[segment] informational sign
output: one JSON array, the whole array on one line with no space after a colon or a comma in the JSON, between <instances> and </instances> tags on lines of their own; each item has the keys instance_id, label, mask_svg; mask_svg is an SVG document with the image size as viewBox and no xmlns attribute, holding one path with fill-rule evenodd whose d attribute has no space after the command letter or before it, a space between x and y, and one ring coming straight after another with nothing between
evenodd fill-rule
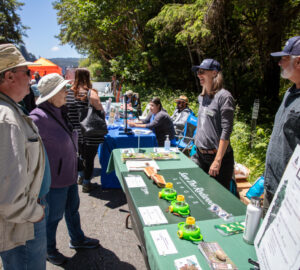
<instances>
[{"instance_id":1,"label":"informational sign","mask_svg":"<svg viewBox=\"0 0 300 270\"><path fill-rule=\"evenodd\" d=\"M145 225L148 226L162 224L167 224L168 222L162 211L159 206L149 206L147 207L139 207L138 209L141 215Z\"/></svg>"},{"instance_id":2,"label":"informational sign","mask_svg":"<svg viewBox=\"0 0 300 270\"><path fill-rule=\"evenodd\" d=\"M132 175L125 177L125 180L127 184L128 188L135 188L146 187L146 185L143 179L140 175Z\"/></svg>"},{"instance_id":3,"label":"informational sign","mask_svg":"<svg viewBox=\"0 0 300 270\"><path fill-rule=\"evenodd\" d=\"M300 146L298 145L295 150L285 171L269 209L254 242L261 270L277 269L294 270L300 270Z\"/></svg>"},{"instance_id":4,"label":"informational sign","mask_svg":"<svg viewBox=\"0 0 300 270\"><path fill-rule=\"evenodd\" d=\"M252 113L252 119L258 119L259 105L260 107L259 100L260 99L255 99L254 101Z\"/></svg>"},{"instance_id":5,"label":"informational sign","mask_svg":"<svg viewBox=\"0 0 300 270\"><path fill-rule=\"evenodd\" d=\"M164 230L160 230L150 231L151 236L153 240L157 250L159 254L165 256L165 255L174 254L178 253L178 252L167 230L165 228Z\"/></svg>"}]
</instances>

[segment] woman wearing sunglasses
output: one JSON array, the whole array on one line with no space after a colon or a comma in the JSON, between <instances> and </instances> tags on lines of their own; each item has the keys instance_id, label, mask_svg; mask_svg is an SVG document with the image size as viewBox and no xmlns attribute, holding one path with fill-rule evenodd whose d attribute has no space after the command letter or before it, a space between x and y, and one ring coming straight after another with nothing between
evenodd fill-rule
<instances>
[{"instance_id":1,"label":"woman wearing sunglasses","mask_svg":"<svg viewBox=\"0 0 300 270\"><path fill-rule=\"evenodd\" d=\"M228 189L229 189L234 167L234 162L233 151L230 142L230 137L233 127L234 110L235 108L234 100L230 92L223 88L223 80L220 63L213 59L206 59L198 66L193 66L192 71L197 73L197 77L199 78L202 91L198 98L199 105L197 129L195 137L195 144L197 147L197 152L192 158L204 171L216 179L221 184Z\"/></svg>"}]
</instances>

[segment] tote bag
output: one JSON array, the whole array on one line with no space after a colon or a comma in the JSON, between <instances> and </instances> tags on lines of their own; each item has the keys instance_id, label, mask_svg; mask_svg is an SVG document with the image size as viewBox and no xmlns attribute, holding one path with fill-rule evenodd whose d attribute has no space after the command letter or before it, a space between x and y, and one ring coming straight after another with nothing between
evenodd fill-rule
<instances>
[{"instance_id":1,"label":"tote bag","mask_svg":"<svg viewBox=\"0 0 300 270\"><path fill-rule=\"evenodd\" d=\"M80 122L81 129L82 133L83 136L87 137L96 138L100 138L105 136L108 132L108 131L105 119L105 115L103 111L96 110L90 103L90 99L91 91L90 89L87 96L88 100L88 107L87 112L82 110L81 113L83 117Z\"/></svg>"}]
</instances>

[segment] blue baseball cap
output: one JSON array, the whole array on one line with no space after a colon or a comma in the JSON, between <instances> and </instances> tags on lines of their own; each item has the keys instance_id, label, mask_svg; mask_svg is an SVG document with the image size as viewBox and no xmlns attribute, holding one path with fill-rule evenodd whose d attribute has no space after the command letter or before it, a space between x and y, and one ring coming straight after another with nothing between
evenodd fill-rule
<instances>
[{"instance_id":1,"label":"blue baseball cap","mask_svg":"<svg viewBox=\"0 0 300 270\"><path fill-rule=\"evenodd\" d=\"M221 71L221 67L219 62L213 59L204 59L200 65L198 66L194 66L192 67L192 71L195 72L199 69L202 68L200 69L210 70L214 70Z\"/></svg>"},{"instance_id":2,"label":"blue baseball cap","mask_svg":"<svg viewBox=\"0 0 300 270\"><path fill-rule=\"evenodd\" d=\"M300 36L297 36L290 38L286 43L282 51L278 52L275 52L271 53L271 56L276 57L287 56L291 55L298 56L300 55Z\"/></svg>"}]
</instances>

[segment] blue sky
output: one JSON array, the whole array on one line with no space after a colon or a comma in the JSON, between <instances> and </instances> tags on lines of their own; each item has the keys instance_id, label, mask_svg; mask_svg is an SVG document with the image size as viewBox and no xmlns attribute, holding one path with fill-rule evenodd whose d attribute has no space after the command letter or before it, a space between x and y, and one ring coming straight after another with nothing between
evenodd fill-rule
<instances>
[{"instance_id":1,"label":"blue sky","mask_svg":"<svg viewBox=\"0 0 300 270\"><path fill-rule=\"evenodd\" d=\"M26 4L22 8L22 10L18 10L23 25L30 27L26 32L28 37L23 37L23 40L28 51L29 52L34 54L37 58L42 57L46 58L67 57L83 57L79 55L75 49L68 45L60 46L60 41L54 36L59 34L59 26L57 23L56 10L53 9L51 0L22 0L20 1Z\"/></svg>"}]
</instances>

